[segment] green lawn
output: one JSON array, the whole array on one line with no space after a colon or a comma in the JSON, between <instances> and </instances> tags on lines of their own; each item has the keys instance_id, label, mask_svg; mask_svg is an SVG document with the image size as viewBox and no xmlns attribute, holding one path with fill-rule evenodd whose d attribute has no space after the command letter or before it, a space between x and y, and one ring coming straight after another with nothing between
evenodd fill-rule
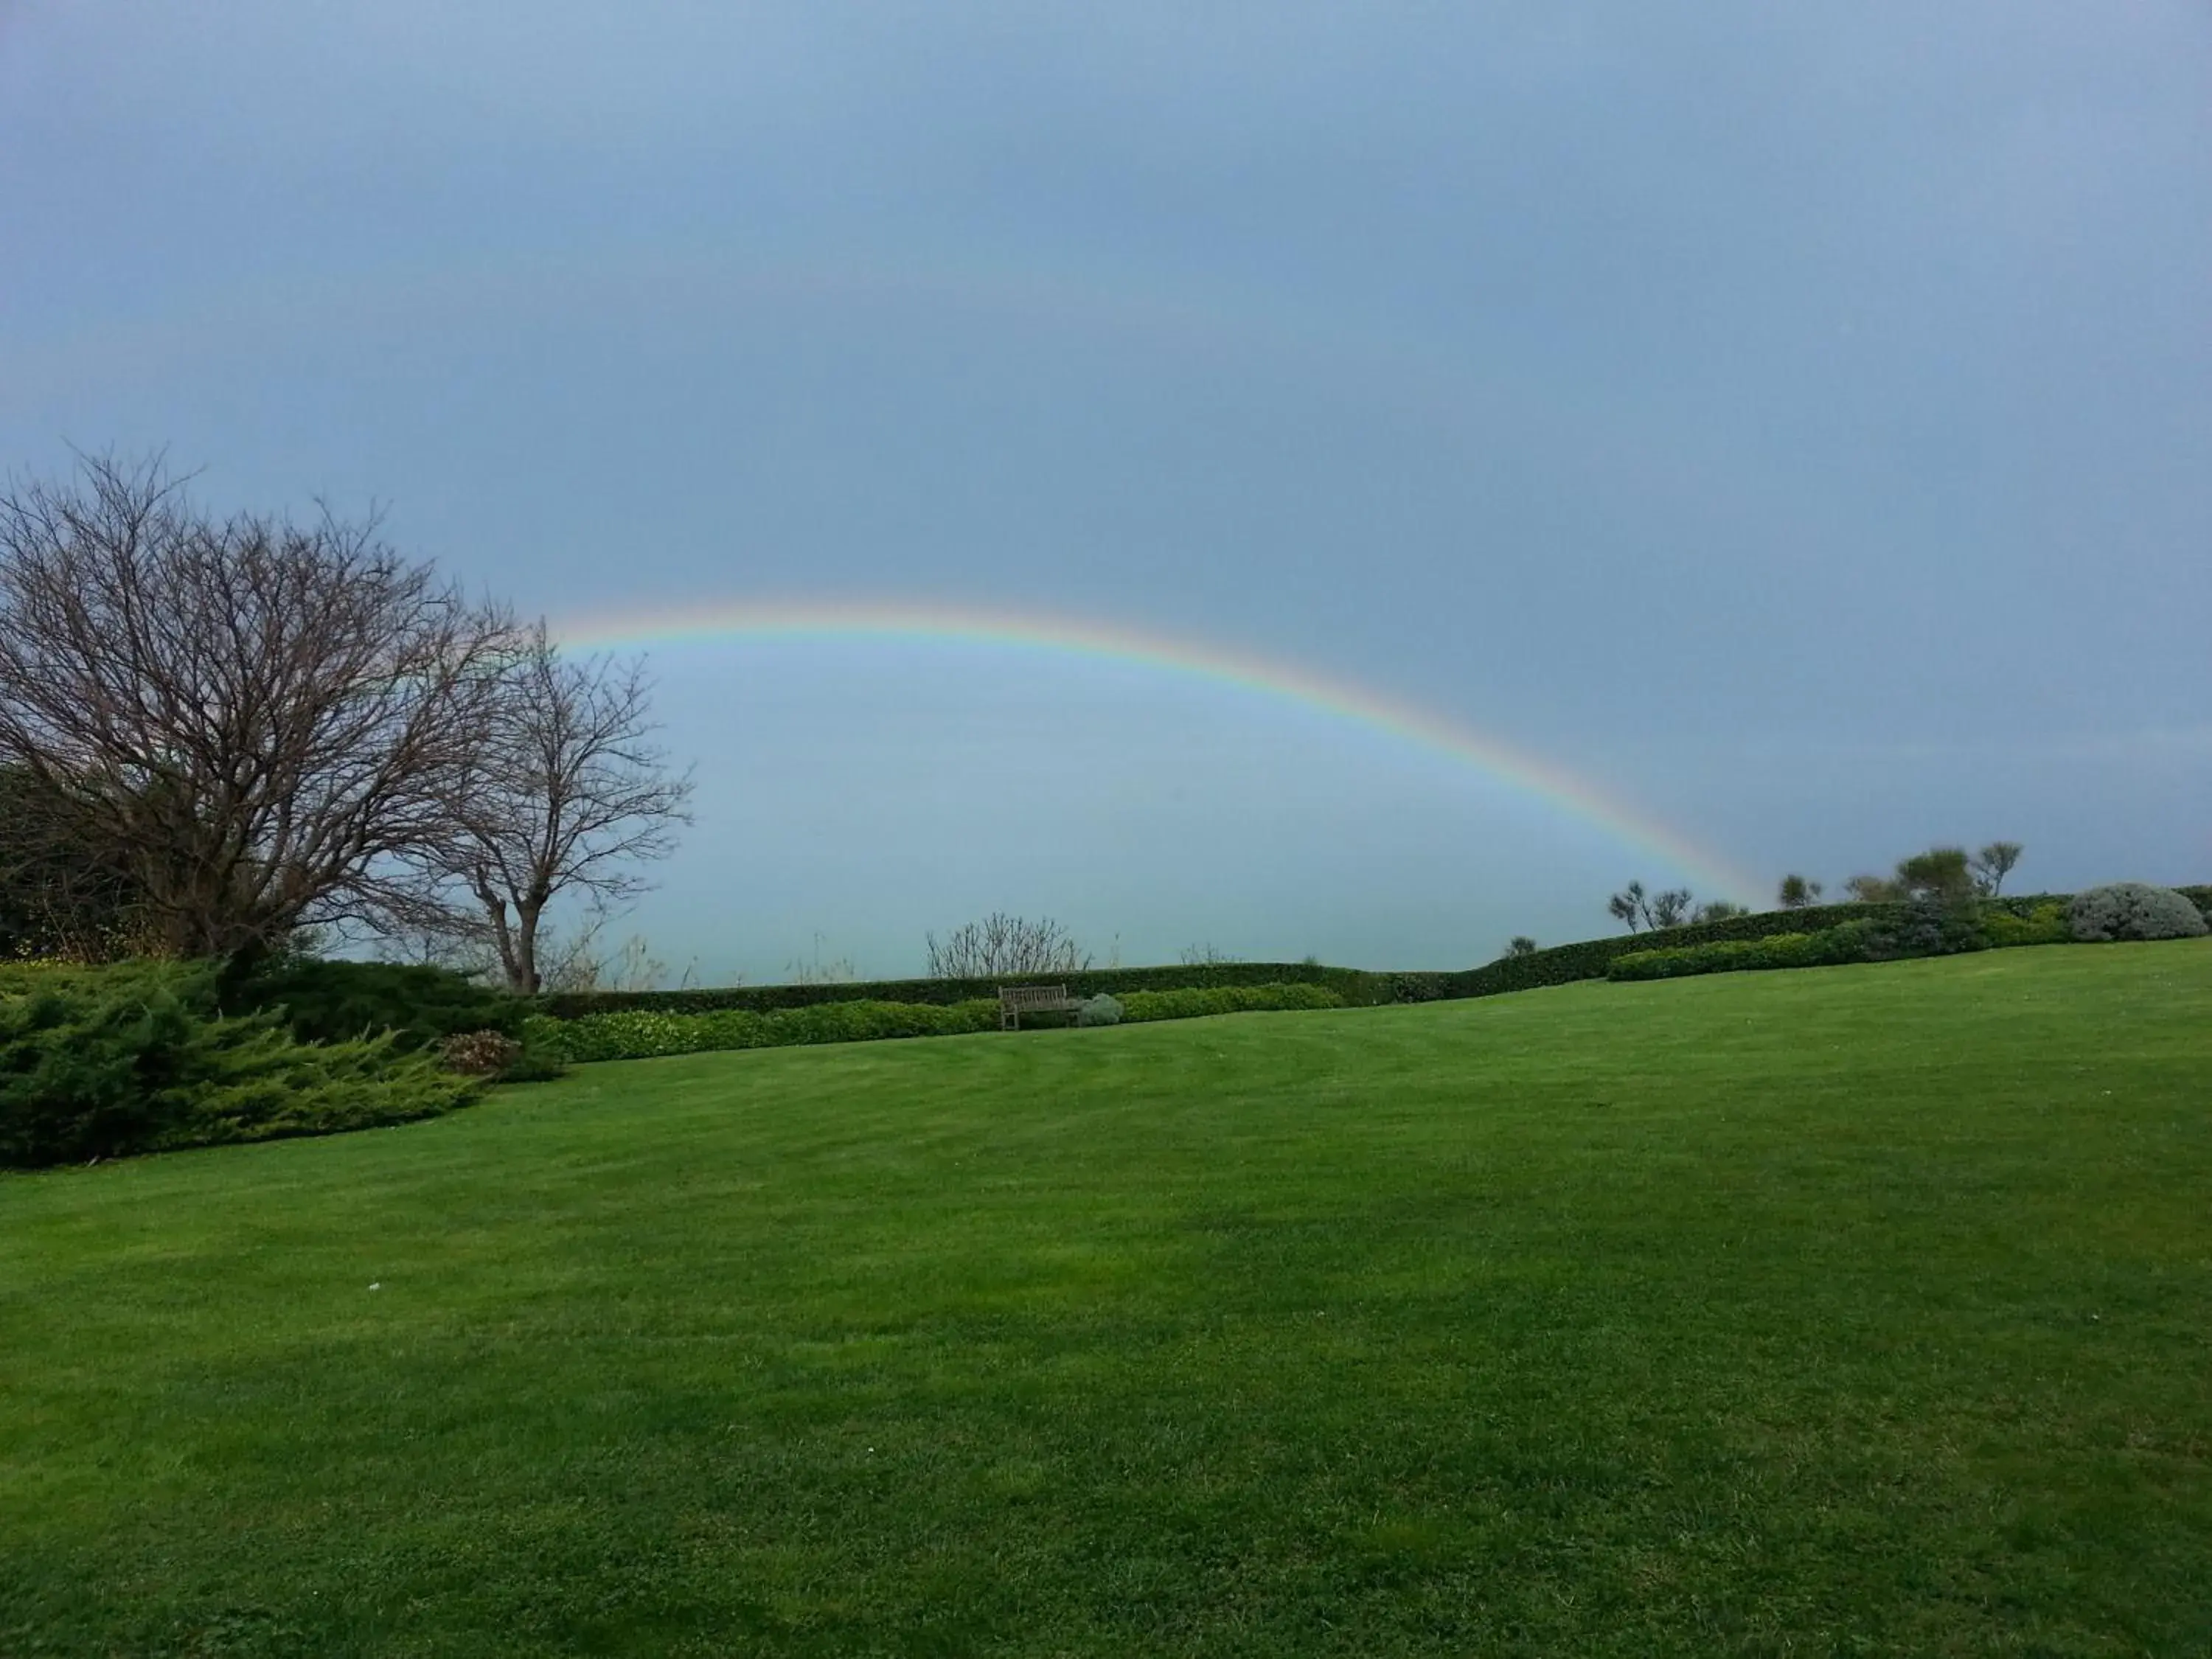
<instances>
[{"instance_id":1,"label":"green lawn","mask_svg":"<svg viewBox=\"0 0 2212 1659\"><path fill-rule=\"evenodd\" d=\"M0 1654L2123 1654L2212 1652L2212 940L1534 992L1471 1003L710 1055L596 1067L420 1126L0 1179Z\"/></svg>"}]
</instances>

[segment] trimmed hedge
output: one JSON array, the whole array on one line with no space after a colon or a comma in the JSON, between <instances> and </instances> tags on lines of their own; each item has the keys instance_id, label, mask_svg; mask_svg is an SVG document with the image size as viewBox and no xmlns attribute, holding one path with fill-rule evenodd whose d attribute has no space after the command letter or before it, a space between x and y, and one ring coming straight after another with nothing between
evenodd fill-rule
<instances>
[{"instance_id":1,"label":"trimmed hedge","mask_svg":"<svg viewBox=\"0 0 2212 1659\"><path fill-rule=\"evenodd\" d=\"M663 992L573 994L544 996L536 1005L540 1012L562 1021L620 1011L700 1013L729 1009L764 1012L832 1003L869 1001L947 1006L994 998L1001 983L1061 982L1078 998L1209 988L1302 984L1324 988L1348 1007L1477 997L1607 977L1611 962L1626 954L1823 931L1861 921L1901 927L1911 910L1907 904L1845 903L1760 912L1657 931L1617 935L1504 957L1474 969L1455 971L1381 972L1301 963L1215 963L1092 970L1061 975L1012 975L1002 980L912 980L819 985L775 985ZM2063 908L2070 895L2027 894L1981 900L1982 927L1994 944L2059 942L2038 937L2000 937L2009 930L2002 917L2039 926L2054 905ZM2212 920L2212 885L2177 888Z\"/></svg>"},{"instance_id":2,"label":"trimmed hedge","mask_svg":"<svg viewBox=\"0 0 2212 1659\"><path fill-rule=\"evenodd\" d=\"M995 998L951 1005L878 1001L847 1001L764 1012L729 1007L694 1013L637 1008L589 1014L570 1021L535 1014L526 1023L524 1038L530 1049L573 1062L646 1058L690 1053L979 1032L998 1029L1000 1007Z\"/></svg>"},{"instance_id":3,"label":"trimmed hedge","mask_svg":"<svg viewBox=\"0 0 2212 1659\"><path fill-rule=\"evenodd\" d=\"M1123 1000L1122 1020L1131 1022L1185 1018L1247 1012L1309 1011L1346 1006L1343 998L1328 987L1309 982L1267 985L1199 988L1131 993Z\"/></svg>"},{"instance_id":4,"label":"trimmed hedge","mask_svg":"<svg viewBox=\"0 0 2212 1659\"><path fill-rule=\"evenodd\" d=\"M538 1012L556 1019L570 1020L621 1011L695 1014L732 1009L763 1013L832 1003L876 1002L952 1006L988 998L994 1002L1004 984L1064 984L1073 997L1200 988L1310 984L1327 988L1340 999L1340 1006L1366 1006L1391 1001L1397 975L1311 963L1229 963L1084 970L1075 973L1016 975L975 980L921 979L623 993L603 992L549 994L537 1000Z\"/></svg>"},{"instance_id":5,"label":"trimmed hedge","mask_svg":"<svg viewBox=\"0 0 2212 1659\"><path fill-rule=\"evenodd\" d=\"M1616 981L1646 981L1723 972L1775 969L1835 964L1868 960L1879 936L1878 924L1862 920L1813 933L1781 933L1758 939L1741 939L1629 952L1616 957L1608 966L1607 978Z\"/></svg>"},{"instance_id":6,"label":"trimmed hedge","mask_svg":"<svg viewBox=\"0 0 2212 1659\"><path fill-rule=\"evenodd\" d=\"M1606 977L1614 959L1628 954L1820 931L1850 922L1900 921L1907 906L1848 903L1750 914L1671 928L1613 936L1503 958L1478 968L1455 973L1391 975L1397 1001L1418 1001L1484 996Z\"/></svg>"},{"instance_id":7,"label":"trimmed hedge","mask_svg":"<svg viewBox=\"0 0 2212 1659\"><path fill-rule=\"evenodd\" d=\"M526 1025L525 1038L532 1049L575 1062L646 1058L692 1053L994 1031L1000 1027L1000 1003L993 997L952 1005L845 1001L761 1013L742 1008L688 1013L626 1009L566 1021L534 1015ZM1133 992L1121 1000L1123 1022L1182 1018L1241 1012L1342 1007L1343 999L1325 986L1300 984L1196 988L1157 992Z\"/></svg>"}]
</instances>

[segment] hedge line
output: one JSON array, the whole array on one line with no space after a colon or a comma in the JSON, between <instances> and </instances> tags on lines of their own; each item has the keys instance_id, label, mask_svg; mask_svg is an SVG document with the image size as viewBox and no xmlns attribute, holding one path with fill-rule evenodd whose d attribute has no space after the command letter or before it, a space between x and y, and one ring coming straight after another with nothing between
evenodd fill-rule
<instances>
[{"instance_id":1,"label":"hedge line","mask_svg":"<svg viewBox=\"0 0 2212 1659\"><path fill-rule=\"evenodd\" d=\"M699 1013L736 1009L762 1013L842 1002L878 1002L948 1006L988 999L994 1005L1001 985L1025 983L1063 984L1074 997L1199 988L1309 984L1328 988L1346 1006L1367 1006L1392 1000L1395 975L1311 963L1237 963L1094 969L1063 974L1016 975L981 980L919 979L626 993L605 992L550 994L538 1000L538 1012L559 1020L620 1012Z\"/></svg>"},{"instance_id":2,"label":"hedge line","mask_svg":"<svg viewBox=\"0 0 2212 1659\"><path fill-rule=\"evenodd\" d=\"M1478 997L1605 977L1613 958L1628 953L1817 931L1849 921L1893 920L1905 907L1850 903L1753 914L1670 928L1611 936L1504 958L1474 969L1451 973L1392 975L1395 1001L1419 1001Z\"/></svg>"},{"instance_id":3,"label":"hedge line","mask_svg":"<svg viewBox=\"0 0 2212 1659\"><path fill-rule=\"evenodd\" d=\"M763 1012L736 1007L689 1013L635 1008L589 1014L569 1021L533 1015L524 1030L532 1048L566 1061L597 1061L763 1048L996 1031L1000 1023L999 1004L994 997L948 1005L850 1000ZM1121 1000L1123 1022L1143 1022L1242 1012L1341 1007L1344 1000L1327 987L1308 983L1225 986L1130 993Z\"/></svg>"},{"instance_id":4,"label":"hedge line","mask_svg":"<svg viewBox=\"0 0 2212 1659\"><path fill-rule=\"evenodd\" d=\"M1575 943L1457 971L1376 972L1311 963L1222 963L1099 969L1056 975L1014 975L1003 980L912 980L629 993L552 994L538 1000L538 1012L560 1020L620 1012L697 1013L734 1009L762 1013L834 1003L866 1001L947 1006L994 998L1001 983L1061 982L1078 996L1243 986L1307 984L1325 988L1349 1006L1478 997L1605 977L1613 959L1626 953L1814 932L1854 921L1896 922L1906 907L1851 902L1768 912ZM1985 908L2029 921L2039 909L2068 903L2070 894L2027 894L1982 901ZM2212 884L2179 888L2212 921Z\"/></svg>"}]
</instances>

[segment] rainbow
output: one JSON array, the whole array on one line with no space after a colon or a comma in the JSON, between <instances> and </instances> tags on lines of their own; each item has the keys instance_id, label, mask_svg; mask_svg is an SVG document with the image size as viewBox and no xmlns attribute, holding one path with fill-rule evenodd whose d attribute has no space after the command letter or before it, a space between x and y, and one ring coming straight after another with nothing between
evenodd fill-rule
<instances>
[{"instance_id":1,"label":"rainbow","mask_svg":"<svg viewBox=\"0 0 2212 1659\"><path fill-rule=\"evenodd\" d=\"M553 627L554 636L568 649L594 652L690 646L736 641L872 638L957 642L1085 658L1136 666L1274 697L1384 732L1397 739L1468 764L1522 794L1595 827L1700 883L1706 894L1749 902L1762 894L1765 884L1589 781L1462 722L1347 679L1231 647L1088 619L919 603L789 601L714 604L676 611L582 618Z\"/></svg>"}]
</instances>

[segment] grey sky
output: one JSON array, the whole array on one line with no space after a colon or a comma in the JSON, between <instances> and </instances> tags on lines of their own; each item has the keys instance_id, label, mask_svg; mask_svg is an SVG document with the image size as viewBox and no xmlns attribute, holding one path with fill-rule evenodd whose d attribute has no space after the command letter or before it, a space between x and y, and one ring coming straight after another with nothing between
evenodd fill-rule
<instances>
[{"instance_id":1,"label":"grey sky","mask_svg":"<svg viewBox=\"0 0 2212 1659\"><path fill-rule=\"evenodd\" d=\"M769 596L905 599L1048 611L1192 634L1370 684L1548 756L1766 878L1796 867L1832 882L1939 839L2023 839L2032 885L2212 877L2212 11L2178 3L1401 7L0 4L0 454L17 472L58 471L66 446L169 447L215 501L386 503L394 539L556 617ZM635 922L671 961L771 978L813 942L875 974L918 967L921 934L995 906L1052 913L1134 961L1205 940L1236 953L1437 966L1486 959L1516 931L1553 940L1604 931L1604 894L1658 861L1455 763L1277 701L1110 666L966 647L840 641L660 653L670 742L700 766L701 823Z\"/></svg>"}]
</instances>

